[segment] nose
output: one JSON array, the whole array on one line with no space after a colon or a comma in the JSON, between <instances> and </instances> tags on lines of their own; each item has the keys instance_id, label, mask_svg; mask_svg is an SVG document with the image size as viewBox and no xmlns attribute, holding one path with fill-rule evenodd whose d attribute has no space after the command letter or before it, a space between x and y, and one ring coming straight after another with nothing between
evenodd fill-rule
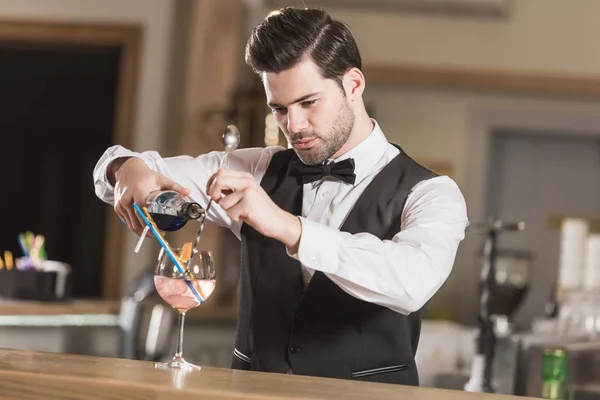
<instances>
[{"instance_id":1,"label":"nose","mask_svg":"<svg viewBox=\"0 0 600 400\"><path fill-rule=\"evenodd\" d=\"M301 132L308 128L308 121L305 114L304 110L299 110L295 109L293 110L290 108L287 115L288 119L287 120L287 129L289 133L294 133Z\"/></svg>"}]
</instances>

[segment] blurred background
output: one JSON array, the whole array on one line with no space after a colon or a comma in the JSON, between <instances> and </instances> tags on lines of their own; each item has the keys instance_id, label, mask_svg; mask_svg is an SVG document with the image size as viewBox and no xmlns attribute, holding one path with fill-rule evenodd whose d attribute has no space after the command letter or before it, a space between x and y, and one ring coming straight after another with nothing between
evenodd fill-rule
<instances>
[{"instance_id":1,"label":"blurred background","mask_svg":"<svg viewBox=\"0 0 600 400\"><path fill-rule=\"evenodd\" d=\"M244 45L253 27L272 11L287 5L302 7L302 0L0 0L0 118L3 227L0 231L0 254L6 263L6 249L16 259L22 255L17 235L29 231L44 236L46 256L68 269L66 291L60 298L41 299L0 287L0 346L148 359L170 354L172 318L148 288L143 297L144 277L154 266L159 248L148 239L138 254L132 252L138 238L123 227L111 208L95 197L92 176L94 166L106 148L116 143L137 151L156 150L165 156L222 150L221 135L227 123L240 127L243 147L286 144L267 108L261 83L244 63ZM590 0L304 0L306 7L322 7L351 28L360 48L367 85L366 105L389 139L425 166L455 179L466 198L469 218L475 225L492 217L526 224L523 231L498 233L497 282L500 319L494 323L516 356L495 362L509 364L509 376L497 377L505 393L534 394L539 386L527 389L516 377L524 344L542 340L593 343L600 321L594 314L600 271L597 231L600 226L600 53L594 40L600 33L600 1ZM459 251L451 276L430 304L418 354L423 385L457 387L469 373L479 313L485 230L469 229ZM235 328L240 245L233 235L216 227L208 227L201 246L214 252L218 267L217 290L206 304L190 312L185 342L188 359L204 365L229 366ZM172 236L175 243L194 234L196 227L188 227ZM148 341L149 326L163 327Z\"/></svg>"}]
</instances>

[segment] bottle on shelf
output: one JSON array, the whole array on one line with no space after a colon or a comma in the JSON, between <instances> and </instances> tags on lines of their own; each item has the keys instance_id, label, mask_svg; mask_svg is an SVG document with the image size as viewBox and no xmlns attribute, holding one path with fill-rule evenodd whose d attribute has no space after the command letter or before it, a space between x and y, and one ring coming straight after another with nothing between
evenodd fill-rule
<instances>
[{"instance_id":1,"label":"bottle on shelf","mask_svg":"<svg viewBox=\"0 0 600 400\"><path fill-rule=\"evenodd\" d=\"M567 398L566 384L568 364L568 355L566 351L558 348L546 349L544 351L542 363L542 393L541 397L545 399L556 400L566 400Z\"/></svg>"}]
</instances>

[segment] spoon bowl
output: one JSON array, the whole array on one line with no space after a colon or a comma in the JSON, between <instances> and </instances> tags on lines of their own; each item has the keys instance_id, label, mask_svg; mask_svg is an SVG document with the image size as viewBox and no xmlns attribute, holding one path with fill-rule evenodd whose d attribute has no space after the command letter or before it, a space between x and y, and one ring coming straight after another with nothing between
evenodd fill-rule
<instances>
[{"instance_id":1,"label":"spoon bowl","mask_svg":"<svg viewBox=\"0 0 600 400\"><path fill-rule=\"evenodd\" d=\"M223 135L223 144L225 152L229 153L235 151L239 145L240 141L240 133L238 128L234 125L228 125Z\"/></svg>"}]
</instances>

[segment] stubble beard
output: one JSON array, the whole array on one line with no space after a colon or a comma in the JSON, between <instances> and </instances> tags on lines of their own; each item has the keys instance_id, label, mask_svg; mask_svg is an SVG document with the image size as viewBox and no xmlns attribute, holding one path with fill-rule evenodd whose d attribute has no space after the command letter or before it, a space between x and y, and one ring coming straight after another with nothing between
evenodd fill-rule
<instances>
[{"instance_id":1,"label":"stubble beard","mask_svg":"<svg viewBox=\"0 0 600 400\"><path fill-rule=\"evenodd\" d=\"M318 134L310 132L303 132L292 135L289 140L293 142L303 138L317 137L317 144L308 149L300 149L294 148L294 150L303 163L309 165L318 165L329 159L342 148L347 141L354 127L355 120L355 116L349 105L346 99L340 107L337 117L333 124L330 133L324 137Z\"/></svg>"}]
</instances>

